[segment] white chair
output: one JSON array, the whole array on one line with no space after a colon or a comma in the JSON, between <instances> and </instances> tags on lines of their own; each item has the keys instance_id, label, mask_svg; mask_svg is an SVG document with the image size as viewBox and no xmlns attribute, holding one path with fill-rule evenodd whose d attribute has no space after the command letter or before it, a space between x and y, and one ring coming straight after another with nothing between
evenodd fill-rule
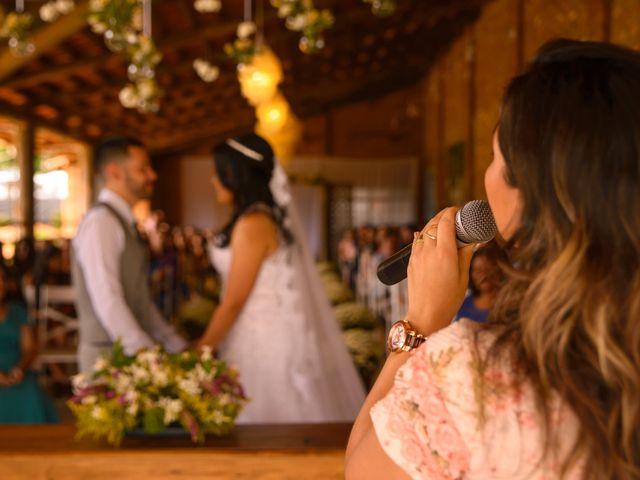
<instances>
[{"instance_id":1,"label":"white chair","mask_svg":"<svg viewBox=\"0 0 640 480\"><path fill-rule=\"evenodd\" d=\"M70 334L77 334L79 324L78 319L64 312L60 307L69 306L74 306L75 302L74 288L69 286L42 285L40 289L40 304L36 311L36 329L38 353L35 363L38 368L48 363L58 363L77 364L77 344L61 346L56 344L55 339L61 336L66 337ZM25 288L25 295L28 303L35 305L35 288Z\"/></svg>"}]
</instances>

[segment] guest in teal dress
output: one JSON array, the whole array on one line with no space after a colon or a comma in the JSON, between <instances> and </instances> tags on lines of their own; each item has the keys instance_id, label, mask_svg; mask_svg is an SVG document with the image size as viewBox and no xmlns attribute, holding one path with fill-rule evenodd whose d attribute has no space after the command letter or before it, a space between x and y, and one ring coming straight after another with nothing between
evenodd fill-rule
<instances>
[{"instance_id":1,"label":"guest in teal dress","mask_svg":"<svg viewBox=\"0 0 640 480\"><path fill-rule=\"evenodd\" d=\"M37 381L36 373L29 368L36 355L36 349L33 331L29 325L26 309L20 305L13 303L8 303L5 298L5 273L0 268L0 424L27 424L58 423L58 417L52 402L41 389Z\"/></svg>"}]
</instances>

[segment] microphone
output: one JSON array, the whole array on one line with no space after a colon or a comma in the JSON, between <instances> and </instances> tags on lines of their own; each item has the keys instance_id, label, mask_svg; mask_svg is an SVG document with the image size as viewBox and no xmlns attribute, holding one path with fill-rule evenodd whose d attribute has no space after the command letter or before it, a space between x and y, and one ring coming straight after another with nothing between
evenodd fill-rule
<instances>
[{"instance_id":1,"label":"microphone","mask_svg":"<svg viewBox=\"0 0 640 480\"><path fill-rule=\"evenodd\" d=\"M495 221L488 203L482 200L474 200L467 203L455 214L455 226L458 248L477 243L483 243L493 239L497 232ZM380 264L377 270L378 279L386 285L394 285L407 277L407 270L413 244L410 244L397 252Z\"/></svg>"}]
</instances>

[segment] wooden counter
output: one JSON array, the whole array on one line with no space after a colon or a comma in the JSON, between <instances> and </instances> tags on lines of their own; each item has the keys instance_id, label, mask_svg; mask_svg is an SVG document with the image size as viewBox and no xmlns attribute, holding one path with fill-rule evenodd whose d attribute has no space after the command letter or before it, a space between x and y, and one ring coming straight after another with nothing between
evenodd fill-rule
<instances>
[{"instance_id":1,"label":"wooden counter","mask_svg":"<svg viewBox=\"0 0 640 480\"><path fill-rule=\"evenodd\" d=\"M85 480L174 479L319 480L343 478L343 456L351 425L342 424L324 424L320 425L272 425L238 426L231 435L223 438L208 437L204 445L195 445L187 437L127 437L119 449L113 448L104 443L87 440L75 441L74 436L76 431L74 425L28 426L0 426L0 480Z\"/></svg>"}]
</instances>

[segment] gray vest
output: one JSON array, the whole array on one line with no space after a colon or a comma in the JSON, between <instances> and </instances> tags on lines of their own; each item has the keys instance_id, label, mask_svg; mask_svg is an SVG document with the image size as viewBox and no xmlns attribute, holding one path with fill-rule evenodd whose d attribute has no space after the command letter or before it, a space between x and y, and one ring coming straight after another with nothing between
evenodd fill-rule
<instances>
[{"instance_id":1,"label":"gray vest","mask_svg":"<svg viewBox=\"0 0 640 480\"><path fill-rule=\"evenodd\" d=\"M99 203L94 208L106 208L121 224L125 237L125 246L120 258L120 281L123 290L125 302L142 329L151 335L151 331L149 319L151 313L148 308L150 300L147 271L148 267L148 254L147 249L134 230L133 225L129 225L117 212L114 208L105 203ZM78 355L79 371L87 373L92 372L94 364L101 354L110 351L115 340L109 336L95 312L88 293L84 273L76 258L75 252L72 251L72 275L76 298L76 306L79 322L79 340Z\"/></svg>"}]
</instances>

